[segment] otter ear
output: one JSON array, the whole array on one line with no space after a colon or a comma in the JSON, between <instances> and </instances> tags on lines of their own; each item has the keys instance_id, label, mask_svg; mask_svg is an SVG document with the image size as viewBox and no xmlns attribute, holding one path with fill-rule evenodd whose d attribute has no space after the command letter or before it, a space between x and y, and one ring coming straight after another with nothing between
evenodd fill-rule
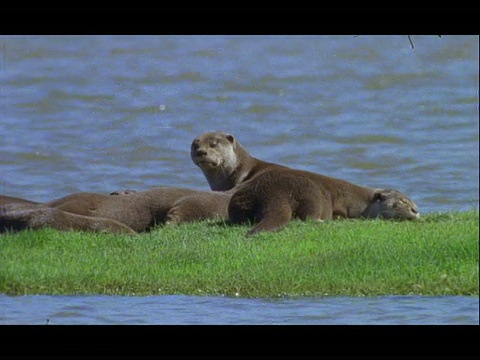
<instances>
[{"instance_id":1,"label":"otter ear","mask_svg":"<svg viewBox=\"0 0 480 360\"><path fill-rule=\"evenodd\" d=\"M230 134L226 134L225 137L229 142L233 144L235 140L234 136Z\"/></svg>"},{"instance_id":2,"label":"otter ear","mask_svg":"<svg viewBox=\"0 0 480 360\"><path fill-rule=\"evenodd\" d=\"M393 196L395 196L398 191L395 191L397 190L386 188L388 189L377 189L374 194L374 201L384 201Z\"/></svg>"},{"instance_id":3,"label":"otter ear","mask_svg":"<svg viewBox=\"0 0 480 360\"><path fill-rule=\"evenodd\" d=\"M373 201L385 201L387 197L386 193L382 190L379 190L375 192L373 199Z\"/></svg>"}]
</instances>

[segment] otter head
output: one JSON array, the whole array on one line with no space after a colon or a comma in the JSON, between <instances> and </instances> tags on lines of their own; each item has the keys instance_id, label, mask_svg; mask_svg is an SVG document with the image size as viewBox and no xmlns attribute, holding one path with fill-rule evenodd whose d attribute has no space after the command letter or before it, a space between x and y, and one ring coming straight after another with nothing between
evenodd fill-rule
<instances>
[{"instance_id":1,"label":"otter head","mask_svg":"<svg viewBox=\"0 0 480 360\"><path fill-rule=\"evenodd\" d=\"M235 143L235 139L233 135L228 134L221 132L207 132L194 139L191 146L191 157L194 163L203 170L210 170L220 168L231 168L236 166L236 157L234 149Z\"/></svg>"},{"instance_id":2,"label":"otter head","mask_svg":"<svg viewBox=\"0 0 480 360\"><path fill-rule=\"evenodd\" d=\"M239 160L235 151L239 147L233 135L228 134L221 132L207 132L194 139L191 146L191 157L193 162L201 169L208 181L212 190L225 191L231 188L236 184L230 184L229 178L238 166Z\"/></svg>"},{"instance_id":3,"label":"otter head","mask_svg":"<svg viewBox=\"0 0 480 360\"><path fill-rule=\"evenodd\" d=\"M364 213L366 217L374 218L375 217L382 217L386 219L411 220L417 220L420 216L418 206L413 201L397 190L391 189L379 189L374 191L372 203L367 208Z\"/></svg>"}]
</instances>

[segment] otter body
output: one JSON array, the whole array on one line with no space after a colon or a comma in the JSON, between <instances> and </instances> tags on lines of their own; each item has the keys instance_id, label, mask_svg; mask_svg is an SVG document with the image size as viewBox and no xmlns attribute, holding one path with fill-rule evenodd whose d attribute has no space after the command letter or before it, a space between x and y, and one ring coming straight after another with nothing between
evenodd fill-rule
<instances>
[{"instance_id":1,"label":"otter body","mask_svg":"<svg viewBox=\"0 0 480 360\"><path fill-rule=\"evenodd\" d=\"M117 192L116 196L93 193L76 193L43 204L15 198L16 203L11 202L0 210L0 230L7 229L38 228L44 226L48 226L63 230L67 228L75 230L91 230L104 225L108 232L108 226L114 230L116 226L103 220L110 220L119 223L135 232L142 232L150 230L154 225L165 223L172 224L209 219L217 217L226 219L228 204L231 194L171 187L160 187L142 191ZM5 201L10 200L5 197Z\"/></svg>"},{"instance_id":2,"label":"otter body","mask_svg":"<svg viewBox=\"0 0 480 360\"><path fill-rule=\"evenodd\" d=\"M304 220L308 218L319 221L337 218L370 218L381 217L390 219L413 220L419 218L419 212L416 204L399 191L391 189L378 189L359 186L346 181L304 171L289 169L276 169L264 173L238 186L230 201L228 209L229 218L232 223L243 223L248 221L256 223L248 233L249 236L262 231L271 231L280 230L293 218Z\"/></svg>"},{"instance_id":3,"label":"otter body","mask_svg":"<svg viewBox=\"0 0 480 360\"><path fill-rule=\"evenodd\" d=\"M233 193L228 208L228 215L231 223L256 222L255 226L248 232L249 236L261 231L270 231L282 229L293 217L304 219L309 218L320 221L339 217L350 218L364 217L369 218L377 217L403 219L417 219L419 214L417 205L402 193L392 189L377 189L355 185L347 181L305 171L298 170L274 163L265 162L250 155L231 134L220 132L207 132L194 139L191 146L191 159L203 172L212 190L229 190Z\"/></svg>"},{"instance_id":4,"label":"otter body","mask_svg":"<svg viewBox=\"0 0 480 360\"><path fill-rule=\"evenodd\" d=\"M28 229L38 229L48 227L63 231L73 230L82 231L109 232L119 234L136 234L135 231L126 225L111 219L89 217L81 215L66 212L58 209L45 206L30 207L18 206L19 204L12 203L0 206L0 233L4 231L18 231Z\"/></svg>"},{"instance_id":5,"label":"otter body","mask_svg":"<svg viewBox=\"0 0 480 360\"><path fill-rule=\"evenodd\" d=\"M127 225L139 233L150 229L158 224L168 222L169 224L208 219L217 216L226 218L228 203L231 196L219 193L171 187L160 187L142 191L132 192L127 195L115 196L96 194L75 194L49 204L61 210L86 216L112 219Z\"/></svg>"}]
</instances>

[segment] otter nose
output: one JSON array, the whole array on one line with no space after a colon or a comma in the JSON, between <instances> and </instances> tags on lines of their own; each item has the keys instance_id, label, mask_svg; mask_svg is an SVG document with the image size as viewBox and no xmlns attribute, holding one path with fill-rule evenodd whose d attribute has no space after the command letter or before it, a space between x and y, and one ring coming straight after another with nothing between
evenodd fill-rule
<instances>
[{"instance_id":1,"label":"otter nose","mask_svg":"<svg viewBox=\"0 0 480 360\"><path fill-rule=\"evenodd\" d=\"M419 212L417 208L413 208L412 206L411 211L412 213L416 214L420 213Z\"/></svg>"},{"instance_id":2,"label":"otter nose","mask_svg":"<svg viewBox=\"0 0 480 360\"><path fill-rule=\"evenodd\" d=\"M195 155L200 157L201 156L205 156L207 154L206 151L200 149L196 151Z\"/></svg>"}]
</instances>

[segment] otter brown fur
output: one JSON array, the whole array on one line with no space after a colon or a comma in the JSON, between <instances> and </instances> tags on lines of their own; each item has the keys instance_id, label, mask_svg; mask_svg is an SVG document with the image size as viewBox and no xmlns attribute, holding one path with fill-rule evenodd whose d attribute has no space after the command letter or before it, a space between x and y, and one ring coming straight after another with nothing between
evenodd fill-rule
<instances>
[{"instance_id":1,"label":"otter brown fur","mask_svg":"<svg viewBox=\"0 0 480 360\"><path fill-rule=\"evenodd\" d=\"M16 204L30 204L32 205L37 204L41 204L38 202L36 202L28 200L21 198L4 195L0 195L0 205L11 204L15 203Z\"/></svg>"},{"instance_id":2,"label":"otter brown fur","mask_svg":"<svg viewBox=\"0 0 480 360\"><path fill-rule=\"evenodd\" d=\"M229 190L240 184L253 178L264 172L274 168L278 169L285 168L285 166L264 161L251 156L235 138L233 135L226 133L225 132L207 132L200 135L194 139L191 145L191 160L201 169L209 184L211 189L215 191L224 191Z\"/></svg>"},{"instance_id":3,"label":"otter brown fur","mask_svg":"<svg viewBox=\"0 0 480 360\"><path fill-rule=\"evenodd\" d=\"M75 214L87 216L91 216L91 211L95 210L98 205L106 201L112 196L104 194L88 192L79 192L81 193L76 193L45 203L47 207L55 208Z\"/></svg>"},{"instance_id":4,"label":"otter brown fur","mask_svg":"<svg viewBox=\"0 0 480 360\"><path fill-rule=\"evenodd\" d=\"M27 207L20 204L12 203L0 206L0 232L7 231L16 231L28 229L36 230L41 228L50 227L55 229L64 231L69 230L85 231L108 232L119 234L137 234L134 230L124 224L111 219L89 217L70 213L55 208L51 208L46 206Z\"/></svg>"},{"instance_id":5,"label":"otter brown fur","mask_svg":"<svg viewBox=\"0 0 480 360\"><path fill-rule=\"evenodd\" d=\"M178 199L179 200L185 196L198 193L197 191L183 188L162 187L136 192L120 196L114 196L98 194L88 194L86 197L81 194L74 194L70 196L71 200L65 198L61 200L61 205L56 202L52 205L64 211L87 216L113 219L127 225L138 232L146 231L159 224L165 222L167 214Z\"/></svg>"},{"instance_id":6,"label":"otter brown fur","mask_svg":"<svg viewBox=\"0 0 480 360\"><path fill-rule=\"evenodd\" d=\"M252 221L259 223L248 233L251 235L257 232L267 230L277 230L283 227L294 217L304 219L309 218L320 220L341 217L376 217L408 219L415 219L419 217L417 205L400 192L392 189L377 189L359 186L343 180L294 169L278 164L266 162L251 156L231 134L220 132L206 132L195 138L191 146L191 159L203 172L212 190L224 191L232 189L233 193L228 210L230 222L237 223Z\"/></svg>"},{"instance_id":7,"label":"otter brown fur","mask_svg":"<svg viewBox=\"0 0 480 360\"><path fill-rule=\"evenodd\" d=\"M39 205L43 204L52 207L61 206L61 204L67 201L71 201L77 197L82 200L87 194L98 195L102 197L106 196L94 193L76 193L78 194L73 194L62 198L45 203L37 202L21 198L4 195L0 195L0 205L11 204L24 204ZM137 191L133 190L126 189L128 190L115 191L110 193L110 195L123 195L133 193Z\"/></svg>"},{"instance_id":8,"label":"otter brown fur","mask_svg":"<svg viewBox=\"0 0 480 360\"><path fill-rule=\"evenodd\" d=\"M355 185L347 181L305 171L287 168L269 170L238 186L230 201L228 209L229 218L232 223L256 222L254 226L247 234L252 235L261 231L273 231L281 229L294 217L304 220L308 218L320 221L339 217L348 218L372 218L377 217L414 220L420 217L417 205L410 199L398 191L391 189L377 189Z\"/></svg>"},{"instance_id":9,"label":"otter brown fur","mask_svg":"<svg viewBox=\"0 0 480 360\"><path fill-rule=\"evenodd\" d=\"M82 221L87 222L91 219L93 228L98 219L110 219L123 224L137 232L147 231L158 224L166 223L173 224L208 219L217 217L226 218L228 204L231 194L228 194L171 187L160 187L143 191L133 192L123 195L115 196L93 193L77 193L39 205L42 209L38 211L39 215L34 221L40 223L44 213L53 214L48 222L45 222L45 226L49 226L57 220L63 218L57 212L61 211L70 214L83 216ZM17 204L25 211L29 210L28 214L4 210L0 216L0 220L7 228L8 222L13 223L15 217L34 216L37 205L33 204ZM58 211L49 212L43 208L54 208ZM82 231L86 224L82 224L78 229ZM63 228L60 220L58 227ZM24 220L21 224L28 224Z\"/></svg>"},{"instance_id":10,"label":"otter brown fur","mask_svg":"<svg viewBox=\"0 0 480 360\"><path fill-rule=\"evenodd\" d=\"M228 206L232 193L233 192L215 192L199 191L198 193L182 197L174 203L168 212L165 219L167 224L176 224L184 222L198 221L217 218L220 219L227 219L228 215Z\"/></svg>"}]
</instances>

